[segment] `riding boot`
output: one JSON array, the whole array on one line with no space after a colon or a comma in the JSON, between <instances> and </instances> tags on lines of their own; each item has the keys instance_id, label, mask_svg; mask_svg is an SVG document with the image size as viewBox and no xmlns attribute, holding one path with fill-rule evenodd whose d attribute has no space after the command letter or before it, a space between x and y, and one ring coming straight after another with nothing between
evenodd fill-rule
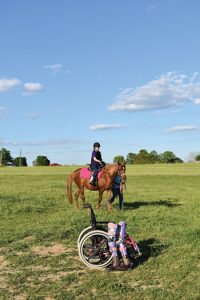
<instances>
[{"instance_id":1,"label":"riding boot","mask_svg":"<svg viewBox=\"0 0 200 300\"><path fill-rule=\"evenodd\" d=\"M131 266L130 261L127 255L125 255L121 258L123 258L123 262L118 268L118 270L122 270L123 271L128 270Z\"/></svg>"},{"instance_id":2,"label":"riding boot","mask_svg":"<svg viewBox=\"0 0 200 300\"><path fill-rule=\"evenodd\" d=\"M96 180L92 175L89 181L90 184L94 186L96 185L95 181L96 183Z\"/></svg>"},{"instance_id":3,"label":"riding boot","mask_svg":"<svg viewBox=\"0 0 200 300\"><path fill-rule=\"evenodd\" d=\"M123 258L124 265L129 267L130 265L130 261L128 256L126 255L124 255Z\"/></svg>"},{"instance_id":4,"label":"riding boot","mask_svg":"<svg viewBox=\"0 0 200 300\"><path fill-rule=\"evenodd\" d=\"M119 261L118 256L113 256L112 264L113 265L109 266L109 270L112 271L117 271L119 266Z\"/></svg>"},{"instance_id":5,"label":"riding boot","mask_svg":"<svg viewBox=\"0 0 200 300\"><path fill-rule=\"evenodd\" d=\"M92 177L91 175L89 182L90 183L92 183L94 179L93 175Z\"/></svg>"}]
</instances>

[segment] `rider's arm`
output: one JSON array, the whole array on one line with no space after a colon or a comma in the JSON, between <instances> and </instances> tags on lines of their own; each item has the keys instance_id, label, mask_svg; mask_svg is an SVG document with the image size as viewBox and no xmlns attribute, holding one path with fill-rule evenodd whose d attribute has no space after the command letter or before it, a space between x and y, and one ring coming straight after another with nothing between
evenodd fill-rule
<instances>
[{"instance_id":1,"label":"rider's arm","mask_svg":"<svg viewBox=\"0 0 200 300\"><path fill-rule=\"evenodd\" d=\"M100 163L102 162L95 157L93 157L94 161Z\"/></svg>"}]
</instances>

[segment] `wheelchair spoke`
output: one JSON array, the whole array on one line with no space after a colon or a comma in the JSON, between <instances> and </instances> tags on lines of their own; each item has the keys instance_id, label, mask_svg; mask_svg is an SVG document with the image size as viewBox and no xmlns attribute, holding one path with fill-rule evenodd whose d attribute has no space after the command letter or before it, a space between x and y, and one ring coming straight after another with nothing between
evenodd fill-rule
<instances>
[{"instance_id":1,"label":"wheelchair spoke","mask_svg":"<svg viewBox=\"0 0 200 300\"><path fill-rule=\"evenodd\" d=\"M101 259L99 249L100 251L101 247L105 242L105 241L104 239L103 243L98 246L97 244L96 248L97 247L90 257L89 256L88 261L93 258L94 258L94 257L97 253L98 255L101 261Z\"/></svg>"}]
</instances>

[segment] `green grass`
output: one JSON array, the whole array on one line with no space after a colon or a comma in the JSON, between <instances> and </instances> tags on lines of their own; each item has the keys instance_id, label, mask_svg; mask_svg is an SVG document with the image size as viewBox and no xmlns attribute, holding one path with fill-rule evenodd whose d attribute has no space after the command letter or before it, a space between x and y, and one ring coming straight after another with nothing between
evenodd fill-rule
<instances>
[{"instance_id":1,"label":"green grass","mask_svg":"<svg viewBox=\"0 0 200 300\"><path fill-rule=\"evenodd\" d=\"M140 165L127 167L127 190L124 195L125 200L124 211L119 211L117 202L113 204L114 208L109 214L106 209L106 194L103 201L101 209L96 211L97 219L102 220L106 219L116 221L124 220L128 222L127 230L136 240L143 254L136 264L134 269L126 272L108 272L104 270L94 270L86 268L79 260L76 243L79 234L83 228L89 226L89 217L88 212L82 209L81 199L79 212L75 211L73 205L69 204L66 198L66 176L77 167L54 167L0 168L0 299L50 299L174 299L200 299L200 253L200 164L181 164L179 165ZM95 207L99 195L95 192L86 191L86 199Z\"/></svg>"}]
</instances>

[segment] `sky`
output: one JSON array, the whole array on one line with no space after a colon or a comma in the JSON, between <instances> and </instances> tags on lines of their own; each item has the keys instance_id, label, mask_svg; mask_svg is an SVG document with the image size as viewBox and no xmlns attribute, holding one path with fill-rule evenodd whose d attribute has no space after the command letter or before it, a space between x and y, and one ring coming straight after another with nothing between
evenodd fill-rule
<instances>
[{"instance_id":1,"label":"sky","mask_svg":"<svg viewBox=\"0 0 200 300\"><path fill-rule=\"evenodd\" d=\"M137 153L140 149L155 150L159 153L166 151L172 151L179 157L186 161L191 160L200 150L200 33L200 1L196 0L83 0L21 0L17 1L0 0L0 138L2 138L2 146L10 150L13 157L19 156L20 152L26 157L30 166L39 154L47 156L52 163L71 164L85 164L90 162L92 147L94 142L100 142L102 157L109 164L117 154L125 156L130 152Z\"/></svg>"}]
</instances>

